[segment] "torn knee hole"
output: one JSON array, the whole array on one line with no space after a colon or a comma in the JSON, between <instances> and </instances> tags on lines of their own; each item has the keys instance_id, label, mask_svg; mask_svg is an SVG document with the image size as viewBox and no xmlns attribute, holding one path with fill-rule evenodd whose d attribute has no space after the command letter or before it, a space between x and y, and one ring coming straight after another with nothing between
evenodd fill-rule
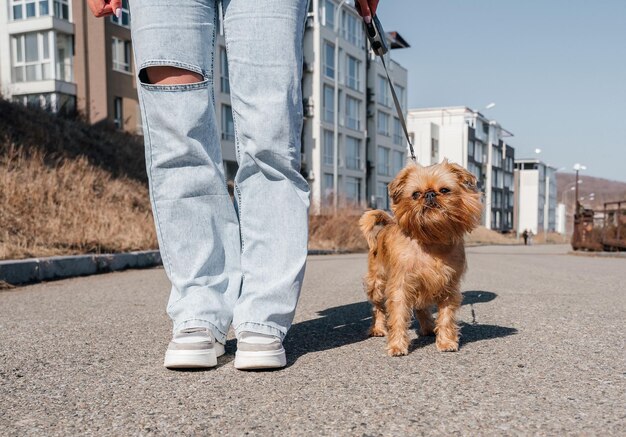
<instances>
[{"instance_id":1,"label":"torn knee hole","mask_svg":"<svg viewBox=\"0 0 626 437\"><path fill-rule=\"evenodd\" d=\"M151 66L142 69L139 74L139 78L143 83L161 85L178 85L202 82L205 78L200 74L193 71L177 67L169 66Z\"/></svg>"}]
</instances>

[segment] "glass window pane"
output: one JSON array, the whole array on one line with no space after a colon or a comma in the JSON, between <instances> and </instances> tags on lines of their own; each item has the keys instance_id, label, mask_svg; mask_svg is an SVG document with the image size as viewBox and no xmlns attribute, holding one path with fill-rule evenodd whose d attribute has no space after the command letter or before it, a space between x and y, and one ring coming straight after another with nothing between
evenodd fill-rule
<instances>
[{"instance_id":1,"label":"glass window pane","mask_svg":"<svg viewBox=\"0 0 626 437\"><path fill-rule=\"evenodd\" d=\"M39 2L39 6L40 16L45 16L49 15L49 0L42 0Z\"/></svg>"},{"instance_id":2,"label":"glass window pane","mask_svg":"<svg viewBox=\"0 0 626 437\"><path fill-rule=\"evenodd\" d=\"M38 80L40 79L38 73L40 65L38 64L36 65L30 65L26 66L26 81L33 81Z\"/></svg>"},{"instance_id":3,"label":"glass window pane","mask_svg":"<svg viewBox=\"0 0 626 437\"><path fill-rule=\"evenodd\" d=\"M13 39L13 40L15 52L15 57L16 61L20 63L23 62L23 52L22 48L23 38L21 37L17 37Z\"/></svg>"},{"instance_id":4,"label":"glass window pane","mask_svg":"<svg viewBox=\"0 0 626 437\"><path fill-rule=\"evenodd\" d=\"M47 32L45 32L41 35L43 35L43 59L49 59L49 33Z\"/></svg>"},{"instance_id":5,"label":"glass window pane","mask_svg":"<svg viewBox=\"0 0 626 437\"><path fill-rule=\"evenodd\" d=\"M24 68L23 66L19 66L14 68L14 81L17 82L23 82L24 80Z\"/></svg>"},{"instance_id":6,"label":"glass window pane","mask_svg":"<svg viewBox=\"0 0 626 437\"><path fill-rule=\"evenodd\" d=\"M26 62L34 62L39 60L38 47L38 39L36 33L32 33L24 35L25 41L25 56Z\"/></svg>"},{"instance_id":7,"label":"glass window pane","mask_svg":"<svg viewBox=\"0 0 626 437\"><path fill-rule=\"evenodd\" d=\"M32 17L36 16L36 4L33 2L26 4L26 16L28 17Z\"/></svg>"},{"instance_id":8,"label":"glass window pane","mask_svg":"<svg viewBox=\"0 0 626 437\"><path fill-rule=\"evenodd\" d=\"M46 63L42 64L42 69L43 75L42 79L50 79L52 78L52 74L51 63L47 62L49 63Z\"/></svg>"},{"instance_id":9,"label":"glass window pane","mask_svg":"<svg viewBox=\"0 0 626 437\"><path fill-rule=\"evenodd\" d=\"M23 17L22 5L14 5L13 8L13 19L16 20L22 19Z\"/></svg>"}]
</instances>

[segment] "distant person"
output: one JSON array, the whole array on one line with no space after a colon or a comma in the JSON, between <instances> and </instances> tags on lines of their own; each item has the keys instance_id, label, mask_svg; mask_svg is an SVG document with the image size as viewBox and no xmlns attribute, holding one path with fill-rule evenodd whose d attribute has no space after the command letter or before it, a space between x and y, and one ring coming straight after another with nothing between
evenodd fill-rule
<instances>
[{"instance_id":1,"label":"distant person","mask_svg":"<svg viewBox=\"0 0 626 437\"><path fill-rule=\"evenodd\" d=\"M301 157L303 41L308 0L162 0L130 0L131 30L137 77L136 81L142 117L151 202L164 269L172 285L167 311L173 323L173 337L166 352L164 366L170 368L214 367L224 351L227 333L232 325L238 340L234 366L239 369L259 369L283 367L287 363L282 342L292 323L304 275L308 238L309 185L300 172ZM213 103L215 37L217 24L222 22L228 56L228 67L238 169L234 179L234 205L225 180L216 112ZM121 16L122 0L86 0L95 17ZM365 22L374 17L378 0L358 0Z\"/></svg>"},{"instance_id":2,"label":"distant person","mask_svg":"<svg viewBox=\"0 0 626 437\"><path fill-rule=\"evenodd\" d=\"M528 245L528 241L529 233L527 229L525 229L522 234L523 239L524 241L524 245Z\"/></svg>"},{"instance_id":3,"label":"distant person","mask_svg":"<svg viewBox=\"0 0 626 437\"><path fill-rule=\"evenodd\" d=\"M533 244L533 240L534 234L531 229L530 231L529 229L528 234L528 245L532 245Z\"/></svg>"}]
</instances>

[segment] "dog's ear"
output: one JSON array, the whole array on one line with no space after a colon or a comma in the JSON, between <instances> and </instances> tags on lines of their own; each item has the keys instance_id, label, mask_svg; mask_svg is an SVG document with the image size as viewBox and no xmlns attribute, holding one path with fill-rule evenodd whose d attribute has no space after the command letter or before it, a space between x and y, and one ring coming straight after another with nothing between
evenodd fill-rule
<instances>
[{"instance_id":1,"label":"dog's ear","mask_svg":"<svg viewBox=\"0 0 626 437\"><path fill-rule=\"evenodd\" d=\"M397 204L400 199L410 172L410 165L400 171L396 176L393 181L388 184L388 190L389 196L393 204Z\"/></svg>"},{"instance_id":2,"label":"dog's ear","mask_svg":"<svg viewBox=\"0 0 626 437\"><path fill-rule=\"evenodd\" d=\"M443 163L448 170L455 175L460 185L470 191L478 192L477 183L477 178L470 172L461 166L455 163L451 163L446 160L443 161Z\"/></svg>"}]
</instances>

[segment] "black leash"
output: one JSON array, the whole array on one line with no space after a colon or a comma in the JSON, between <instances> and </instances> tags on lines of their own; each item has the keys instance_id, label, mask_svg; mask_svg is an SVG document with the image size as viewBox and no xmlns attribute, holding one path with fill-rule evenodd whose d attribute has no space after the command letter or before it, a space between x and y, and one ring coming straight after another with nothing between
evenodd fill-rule
<instances>
[{"instance_id":1,"label":"black leash","mask_svg":"<svg viewBox=\"0 0 626 437\"><path fill-rule=\"evenodd\" d=\"M411 142L406 123L399 100L396 93L390 77L385 63L384 56L379 55L383 65L386 74L398 116L406 137L409 147L411 155L411 159L417 164L417 159L415 155L413 146Z\"/></svg>"},{"instance_id":2,"label":"black leash","mask_svg":"<svg viewBox=\"0 0 626 437\"><path fill-rule=\"evenodd\" d=\"M386 35L376 15L374 15L371 23L365 24L366 30L373 52L381 59L388 81L390 87L396 110L408 143L411 155L411 159L417 164L417 159L415 155L413 145L410 139L404 115L384 59L384 55L388 50L386 39Z\"/></svg>"}]
</instances>

